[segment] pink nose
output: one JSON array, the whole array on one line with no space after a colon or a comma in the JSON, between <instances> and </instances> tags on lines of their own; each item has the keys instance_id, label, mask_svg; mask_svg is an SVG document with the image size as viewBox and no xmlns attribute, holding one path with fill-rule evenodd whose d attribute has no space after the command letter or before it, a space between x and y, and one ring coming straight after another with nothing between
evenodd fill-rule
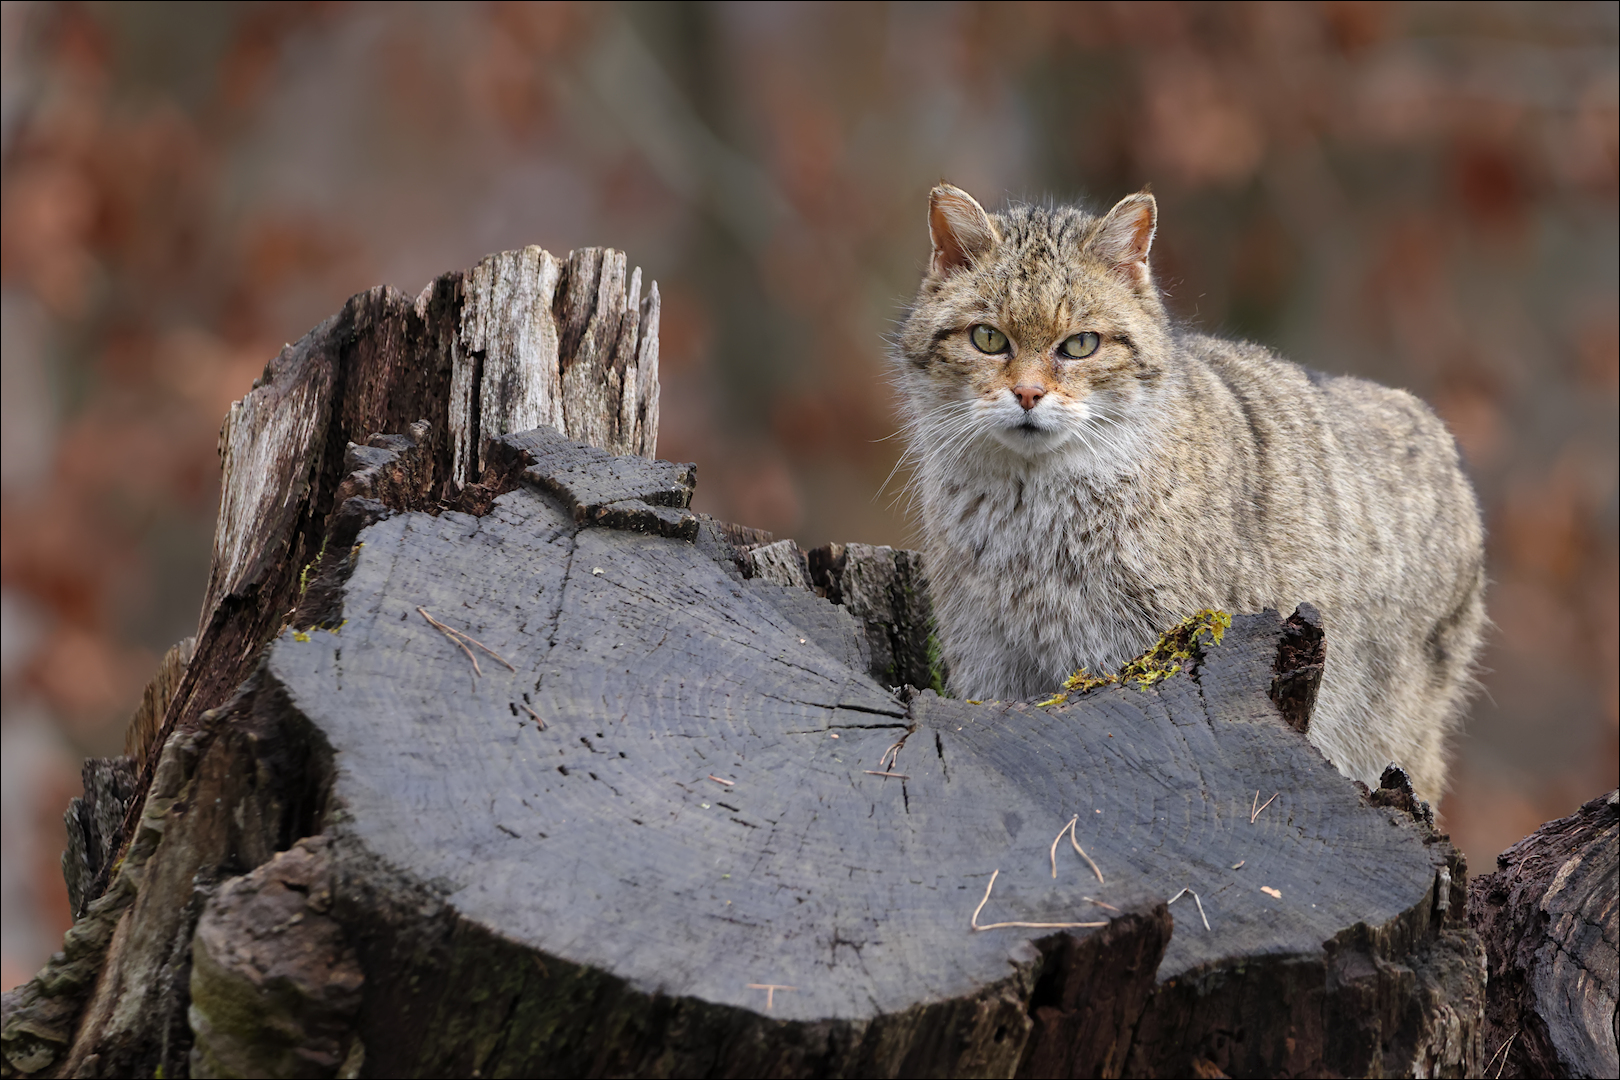
<instances>
[{"instance_id":1,"label":"pink nose","mask_svg":"<svg viewBox=\"0 0 1620 1080\"><path fill-rule=\"evenodd\" d=\"M1033 386L1024 385L1012 387L1012 392L1018 400L1024 411L1032 410L1045 394L1044 388Z\"/></svg>"}]
</instances>

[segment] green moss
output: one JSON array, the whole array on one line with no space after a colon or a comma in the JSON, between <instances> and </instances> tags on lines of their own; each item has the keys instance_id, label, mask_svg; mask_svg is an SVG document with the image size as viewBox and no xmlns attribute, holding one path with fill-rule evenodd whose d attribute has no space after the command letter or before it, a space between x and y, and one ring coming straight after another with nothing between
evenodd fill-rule
<instances>
[{"instance_id":1,"label":"green moss","mask_svg":"<svg viewBox=\"0 0 1620 1080\"><path fill-rule=\"evenodd\" d=\"M326 548L326 538L323 537L322 544L316 556L301 569L299 577L299 595L301 599L308 588L311 571L320 563Z\"/></svg>"},{"instance_id":2,"label":"green moss","mask_svg":"<svg viewBox=\"0 0 1620 1080\"><path fill-rule=\"evenodd\" d=\"M1231 625L1231 615L1215 609L1202 609L1167 631L1149 651L1126 665L1118 674L1118 681L1133 683L1143 691L1182 669L1183 664L1201 659L1205 642L1218 645Z\"/></svg>"},{"instance_id":3,"label":"green moss","mask_svg":"<svg viewBox=\"0 0 1620 1080\"><path fill-rule=\"evenodd\" d=\"M1105 685L1131 685L1143 692L1201 658L1205 644L1219 644L1225 632L1231 625L1231 615L1215 609L1201 609L1164 633L1154 646L1115 673L1091 674L1087 668L1079 668L1063 683L1063 690L1037 705L1042 708L1065 703L1071 693L1082 694Z\"/></svg>"}]
</instances>

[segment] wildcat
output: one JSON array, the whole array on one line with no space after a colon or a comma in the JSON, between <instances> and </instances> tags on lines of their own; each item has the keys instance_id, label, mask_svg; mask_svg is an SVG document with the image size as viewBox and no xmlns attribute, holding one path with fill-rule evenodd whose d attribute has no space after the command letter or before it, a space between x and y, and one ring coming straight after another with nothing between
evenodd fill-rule
<instances>
[{"instance_id":1,"label":"wildcat","mask_svg":"<svg viewBox=\"0 0 1620 1080\"><path fill-rule=\"evenodd\" d=\"M952 690L966 698L1026 698L1050 692L1076 669L1111 670L1147 650L1164 630L1198 609L1289 612L1302 600L1317 605L1327 634L1327 661L1308 736L1343 773L1374 787L1392 761L1406 768L1420 797L1434 802L1445 789L1446 739L1461 718L1485 624L1482 522L1452 438L1435 415L1412 395L1361 380L1310 373L1257 346L1185 332L1172 325L1148 266L1158 209L1151 193L1131 194L1101 218L1076 208L1017 205L990 215L966 191L942 184L930 194L931 265L898 336L899 377L927 570Z\"/></svg>"}]
</instances>

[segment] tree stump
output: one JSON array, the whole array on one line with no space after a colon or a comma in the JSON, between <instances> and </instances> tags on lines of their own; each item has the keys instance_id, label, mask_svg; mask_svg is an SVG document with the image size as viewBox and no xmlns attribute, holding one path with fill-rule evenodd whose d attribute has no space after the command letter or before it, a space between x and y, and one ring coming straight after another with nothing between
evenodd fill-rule
<instances>
[{"instance_id":1,"label":"tree stump","mask_svg":"<svg viewBox=\"0 0 1620 1080\"><path fill-rule=\"evenodd\" d=\"M126 757L86 768L86 797L68 813L69 848L63 864L79 920L45 973L6 998L4 1069L34 1072L67 1059L71 1070L114 1067L85 1062L100 1051L67 1054L88 999L120 1002L100 1035L78 1039L86 1046L106 1044L118 1071L183 1070L188 1041L184 1000L190 932L201 900L178 900L180 911L155 914L134 957L114 929L135 921L136 871L155 845L161 820L151 815L161 749L200 730L208 713L228 703L261 661L265 646L283 629L324 549L349 486L425 507L486 508L491 497L478 482L487 445L498 435L544 423L621 453L654 454L658 421L658 290L653 284L642 298L640 269L628 270L624 253L588 247L561 258L533 247L489 256L473 268L437 277L414 299L385 286L355 296L335 315L272 359L250 393L232 407L221 432L222 491L211 573L196 636L170 649L127 731ZM366 454L404 436L417 448L410 475L367 476ZM233 851L220 873L243 872L258 864Z\"/></svg>"},{"instance_id":2,"label":"tree stump","mask_svg":"<svg viewBox=\"0 0 1620 1080\"><path fill-rule=\"evenodd\" d=\"M721 532L684 509L690 468L608 456L541 430L499 441L519 482L481 518L372 510L330 602L297 618L221 725L308 748L302 796L321 839L271 861L204 914L191 990L197 1061L242 1062L305 1014L276 1012L232 1028L262 996L256 941L288 908L260 918L244 890L285 891L286 859L325 875L305 1007L342 949L352 950L368 988L329 1064L361 1059L375 1074L976 1074L1121 1072L1182 1075L1199 1062L1237 1072L1378 1072L1463 1066L1483 981L1461 915L1455 854L1402 810L1374 806L1285 724L1268 694L1284 626L1275 613L1244 617L1198 669L1143 692L1116 687L1060 707L949 701L929 691L896 695L850 663L861 652L855 619L814 625L798 612L825 603L807 590L743 576ZM1403 982L1432 998L1403 1032L1379 1019L1407 1006ZM1053 871L1052 841L1077 814L1074 835L1101 875L1063 838Z\"/></svg>"},{"instance_id":3,"label":"tree stump","mask_svg":"<svg viewBox=\"0 0 1620 1080\"><path fill-rule=\"evenodd\" d=\"M413 303L387 290L365 294L274 362L221 437L227 474L214 576L192 660L173 653L136 721L129 768L88 771L77 872L86 911L47 970L5 1000L5 1075L1463 1075L1480 1069L1484 950L1465 920L1464 865L1397 768L1371 793L1336 773L1304 738L1326 647L1310 610L1242 614L1194 666L1148 688L1110 686L1057 703L955 701L943 695L922 567L915 554L849 543L812 551L691 512L694 467L651 460L656 430L656 292L639 305L616 252L552 258L531 248L440 279ZM123 797L96 779L141 776L117 841L106 838Z\"/></svg>"}]
</instances>

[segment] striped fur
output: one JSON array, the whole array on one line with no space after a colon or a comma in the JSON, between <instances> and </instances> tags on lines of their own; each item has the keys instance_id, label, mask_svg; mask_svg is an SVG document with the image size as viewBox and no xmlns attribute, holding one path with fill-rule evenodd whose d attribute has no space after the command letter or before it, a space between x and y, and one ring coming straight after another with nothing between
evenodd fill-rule
<instances>
[{"instance_id":1,"label":"striped fur","mask_svg":"<svg viewBox=\"0 0 1620 1080\"><path fill-rule=\"evenodd\" d=\"M1025 698L1048 693L1077 668L1112 669L1144 651L1165 628L1200 608L1291 611L1301 601L1317 605L1328 633L1328 660L1309 737L1341 771L1374 787L1391 761L1408 769L1419 795L1434 802L1445 789L1447 742L1465 707L1485 624L1483 533L1478 507L1449 433L1429 409L1411 395L1357 379L1312 374L1256 346L1176 331L1147 269L1157 210L1151 194L1132 195L1100 219L1079 209L1020 206L989 216L965 192L942 185L930 200L934 258L899 335L897 358L924 550L954 692L970 698ZM1010 342L1005 355L986 355L970 339L980 323L1001 331ZM1099 334L1097 351L1080 360L1059 354L1060 343L1085 330Z\"/></svg>"}]
</instances>

